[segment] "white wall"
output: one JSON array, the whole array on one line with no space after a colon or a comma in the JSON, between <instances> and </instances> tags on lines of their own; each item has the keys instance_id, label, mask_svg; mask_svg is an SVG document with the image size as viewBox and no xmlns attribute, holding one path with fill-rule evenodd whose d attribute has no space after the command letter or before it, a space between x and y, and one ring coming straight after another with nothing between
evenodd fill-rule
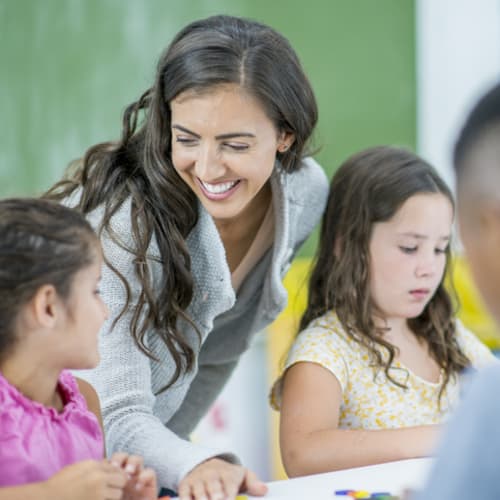
<instances>
[{"instance_id":1,"label":"white wall","mask_svg":"<svg viewBox=\"0 0 500 500\"><path fill-rule=\"evenodd\" d=\"M500 0L416 0L417 50L417 151L426 159L431 162L450 185L454 185L451 164L453 146L458 132L467 113L480 95L500 77Z\"/></svg>"},{"instance_id":2,"label":"white wall","mask_svg":"<svg viewBox=\"0 0 500 500\"><path fill-rule=\"evenodd\" d=\"M192 440L210 446L220 446L237 454L244 465L252 470L263 480L271 480L271 464L269 418L267 394L269 387L266 358L266 332L261 332L255 336L249 349L243 355L239 364L225 387L207 414L198 425L192 435Z\"/></svg>"}]
</instances>

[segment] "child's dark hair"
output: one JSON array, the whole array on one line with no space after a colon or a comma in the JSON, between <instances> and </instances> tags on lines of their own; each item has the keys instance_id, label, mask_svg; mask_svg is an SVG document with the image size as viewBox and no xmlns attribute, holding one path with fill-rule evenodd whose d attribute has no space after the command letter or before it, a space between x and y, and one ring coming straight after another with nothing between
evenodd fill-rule
<instances>
[{"instance_id":1,"label":"child's dark hair","mask_svg":"<svg viewBox=\"0 0 500 500\"><path fill-rule=\"evenodd\" d=\"M16 343L15 323L20 309L33 298L40 286L51 283L63 300L68 298L74 274L94 261L99 242L92 228L82 215L71 209L52 201L28 198L13 198L0 200L0 361Z\"/></svg>"},{"instance_id":2,"label":"child's dark hair","mask_svg":"<svg viewBox=\"0 0 500 500\"><path fill-rule=\"evenodd\" d=\"M466 120L462 127L455 145L454 152L454 159L453 163L457 177L460 177L465 166L465 158L468 152L483 134L491 128L500 126L500 83L498 83L493 87L477 102L468 115Z\"/></svg>"},{"instance_id":3,"label":"child's dark hair","mask_svg":"<svg viewBox=\"0 0 500 500\"><path fill-rule=\"evenodd\" d=\"M300 330L306 328L311 321L330 310L334 310L347 333L370 352L374 365L383 368L388 379L401 386L388 374L396 352L395 347L383 338L384 329L376 327L373 320L373 303L369 291L369 247L374 223L389 221L408 198L419 193L442 193L454 204L451 192L432 166L411 152L400 148L381 146L368 149L352 156L340 167L332 179L327 207L323 217L319 245L310 280L307 308L301 319ZM420 316L408 320L408 325L417 337L425 340L428 344L430 353L444 373L440 396L451 376L464 369L470 363L456 342L455 334L454 310L448 293L442 282ZM446 251L447 267L450 252L448 247ZM384 350L389 356L382 356Z\"/></svg>"}]
</instances>

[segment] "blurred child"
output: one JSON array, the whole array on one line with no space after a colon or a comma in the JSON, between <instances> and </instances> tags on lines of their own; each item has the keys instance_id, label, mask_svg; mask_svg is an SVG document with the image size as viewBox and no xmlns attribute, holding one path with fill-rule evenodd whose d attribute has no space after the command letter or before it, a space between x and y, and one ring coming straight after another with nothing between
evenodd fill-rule
<instances>
[{"instance_id":1,"label":"blurred child","mask_svg":"<svg viewBox=\"0 0 500 500\"><path fill-rule=\"evenodd\" d=\"M94 368L99 360L97 337L100 328L108 313L99 295L99 283L102 259L99 241L90 226L81 215L54 202L31 199L7 199L0 201L0 499L14 500L27 498L68 500L141 499L149 500L157 497L156 480L153 470L143 468L140 457L117 453L109 460L103 460L104 444L97 396L89 384L75 378L67 369Z\"/></svg>"},{"instance_id":2,"label":"blurred child","mask_svg":"<svg viewBox=\"0 0 500 500\"><path fill-rule=\"evenodd\" d=\"M440 426L459 399L459 373L471 364L477 368L496 359L481 342L454 319L453 308L443 282L448 259L454 209L451 192L432 167L411 152L393 147L375 147L354 155L341 166L332 180L328 204L323 219L319 246L309 285L308 305L300 324L300 331L289 353L284 374L273 387L272 398L275 406L281 408L280 438L283 463L290 477L428 455L433 448Z\"/></svg>"},{"instance_id":3,"label":"blurred child","mask_svg":"<svg viewBox=\"0 0 500 500\"><path fill-rule=\"evenodd\" d=\"M461 236L473 275L486 304L498 323L500 323L500 194L500 84L499 83L479 100L470 113L458 139L455 149L454 162L457 184L458 214ZM456 500L478 498L500 498L499 458L500 446L500 366L495 366L481 372L470 385L461 404L443 437L437 461L425 490L418 496L418 500Z\"/></svg>"}]
</instances>

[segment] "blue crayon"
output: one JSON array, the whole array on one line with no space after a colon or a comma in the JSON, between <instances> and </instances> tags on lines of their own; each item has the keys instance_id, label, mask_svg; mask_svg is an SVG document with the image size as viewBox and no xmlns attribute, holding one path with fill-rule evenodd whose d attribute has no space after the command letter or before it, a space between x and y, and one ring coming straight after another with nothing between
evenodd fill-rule
<instances>
[{"instance_id":1,"label":"blue crayon","mask_svg":"<svg viewBox=\"0 0 500 500\"><path fill-rule=\"evenodd\" d=\"M336 490L335 493L336 496L349 496L357 490L353 489L348 489L346 490Z\"/></svg>"}]
</instances>

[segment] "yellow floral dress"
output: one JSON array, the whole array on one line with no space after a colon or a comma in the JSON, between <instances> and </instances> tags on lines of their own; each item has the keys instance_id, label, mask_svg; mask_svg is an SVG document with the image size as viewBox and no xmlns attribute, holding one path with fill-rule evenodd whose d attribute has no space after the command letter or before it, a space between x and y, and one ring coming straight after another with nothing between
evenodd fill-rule
<instances>
[{"instance_id":1,"label":"yellow floral dress","mask_svg":"<svg viewBox=\"0 0 500 500\"><path fill-rule=\"evenodd\" d=\"M407 386L407 389L398 386L387 379L383 370L370 367L370 356L367 350L347 334L334 312L329 312L311 322L310 326L299 334L291 347L283 372L297 362L311 362L319 364L329 370L339 381L343 396L340 411L339 428L360 429L398 428L426 424L433 424L442 422L458 403L460 392L460 377L451 377L438 405L438 398L441 382L433 383L425 380L413 373L399 362L395 361L390 369L391 377ZM475 369L498 361L487 347L483 344L457 320L457 341ZM280 405L282 375L275 383L271 392L271 405L279 411Z\"/></svg>"}]
</instances>

